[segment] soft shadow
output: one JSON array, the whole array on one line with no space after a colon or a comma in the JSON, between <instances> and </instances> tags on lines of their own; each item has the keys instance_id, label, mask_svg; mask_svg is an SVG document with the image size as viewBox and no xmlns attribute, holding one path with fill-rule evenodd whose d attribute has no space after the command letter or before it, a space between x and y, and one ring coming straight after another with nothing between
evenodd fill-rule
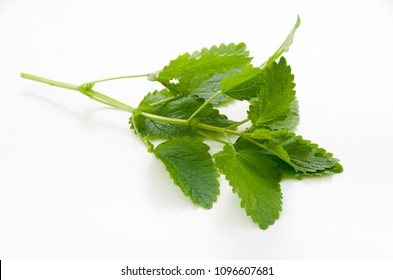
<instances>
[{"instance_id":1,"label":"soft shadow","mask_svg":"<svg viewBox=\"0 0 393 280\"><path fill-rule=\"evenodd\" d=\"M240 206L240 199L236 193L233 193L229 196L226 195L224 200L219 202L224 205L221 206L220 213L216 217L217 220L216 223L218 230L223 233L228 234L228 232L237 232L247 230L251 230L258 229L258 225L254 223L250 217L246 215L245 209Z\"/></svg>"},{"instance_id":2,"label":"soft shadow","mask_svg":"<svg viewBox=\"0 0 393 280\"><path fill-rule=\"evenodd\" d=\"M151 165L150 163L148 174L153 174L147 177L148 184L146 184L148 188L147 190L151 199L153 204L157 205L158 208L162 208L168 210L189 210L196 211L199 207L195 206L189 198L184 195L179 187L175 185L169 174L165 169L163 163L158 160L150 153L151 159Z\"/></svg>"},{"instance_id":3,"label":"soft shadow","mask_svg":"<svg viewBox=\"0 0 393 280\"><path fill-rule=\"evenodd\" d=\"M193 204L189 198L184 195L179 187L174 184L163 164L152 155L146 152L146 157L150 157L151 163L147 174L154 174L146 177L147 184L146 185L149 196L153 204L158 205L157 207L169 210L190 210L194 211L200 208ZM127 112L120 112L125 115L125 122L119 125L103 121L103 120L96 117L96 113L109 112L107 111L119 112L119 109L104 106L86 109L82 111L76 111L46 96L31 92L24 92L23 94L27 97L43 103L46 103L64 113L70 117L78 120L87 128L91 128L99 126L123 134L128 133L129 137L135 137L134 133L129 129Z\"/></svg>"},{"instance_id":4,"label":"soft shadow","mask_svg":"<svg viewBox=\"0 0 393 280\"><path fill-rule=\"evenodd\" d=\"M105 106L86 109L79 112L71 109L61 103L54 100L44 95L31 92L24 92L25 97L33 99L43 103L49 104L50 106L55 108L62 112L67 114L71 118L76 119L82 123L86 127L90 128L98 126L107 128L118 132L122 132L127 131L127 128L129 128L128 121L128 117L125 115L124 123L118 125L111 123L102 121L95 117L97 112L108 112L115 111L119 112L119 109L114 108ZM119 113L126 114L128 112L121 112Z\"/></svg>"},{"instance_id":5,"label":"soft shadow","mask_svg":"<svg viewBox=\"0 0 393 280\"><path fill-rule=\"evenodd\" d=\"M340 176L340 174L332 173L334 174L327 174L315 176L292 177L283 177L281 183L280 182L281 187L285 186L287 182L288 184L289 185L294 185L293 182L300 182L306 186L317 185L323 184L327 182L331 182L332 181L334 176Z\"/></svg>"}]
</instances>

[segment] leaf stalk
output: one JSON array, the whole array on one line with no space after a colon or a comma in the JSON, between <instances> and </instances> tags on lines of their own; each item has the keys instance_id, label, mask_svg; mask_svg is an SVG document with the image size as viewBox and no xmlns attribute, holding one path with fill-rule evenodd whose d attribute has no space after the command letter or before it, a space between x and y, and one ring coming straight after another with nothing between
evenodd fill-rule
<instances>
[{"instance_id":1,"label":"leaf stalk","mask_svg":"<svg viewBox=\"0 0 393 280\"><path fill-rule=\"evenodd\" d=\"M187 121L189 122L196 116L213 100L219 95L223 92L220 90L219 90L202 104L188 119Z\"/></svg>"}]
</instances>

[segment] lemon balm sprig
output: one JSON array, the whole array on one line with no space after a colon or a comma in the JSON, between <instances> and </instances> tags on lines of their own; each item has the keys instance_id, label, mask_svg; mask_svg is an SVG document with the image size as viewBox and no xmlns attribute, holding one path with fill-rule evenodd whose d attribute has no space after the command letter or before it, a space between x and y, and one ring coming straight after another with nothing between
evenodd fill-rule
<instances>
[{"instance_id":1,"label":"lemon balm sprig","mask_svg":"<svg viewBox=\"0 0 393 280\"><path fill-rule=\"evenodd\" d=\"M262 229L266 229L276 221L282 208L282 195L280 184L282 178L326 175L343 172L343 168L332 154L293 132L299 121L298 103L296 96L294 77L290 66L282 55L289 50L300 22L299 16L294 27L279 48L261 66L254 66L244 43L215 46L179 56L159 71L146 74L115 77L97 80L77 85L57 81L25 73L20 74L24 78L78 92L100 103L129 112L131 116L129 120L132 129L149 149L164 165L173 181L194 204L208 209L212 207L219 194L219 175L223 174L241 201L240 205L256 224ZM147 94L136 108L93 89L94 84L129 78L146 78L151 81L161 83L165 88ZM229 102L235 103L244 100L249 103L246 119L240 120L232 120L218 110ZM222 145L221 151L211 154L208 140L212 140ZM238 128L242 125L247 127L239 132Z\"/></svg>"}]
</instances>

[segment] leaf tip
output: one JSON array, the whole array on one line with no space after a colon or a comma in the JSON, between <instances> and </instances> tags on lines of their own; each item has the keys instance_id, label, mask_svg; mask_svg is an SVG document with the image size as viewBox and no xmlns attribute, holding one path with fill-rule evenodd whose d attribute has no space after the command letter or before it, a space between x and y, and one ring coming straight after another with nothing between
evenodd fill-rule
<instances>
[{"instance_id":1,"label":"leaf tip","mask_svg":"<svg viewBox=\"0 0 393 280\"><path fill-rule=\"evenodd\" d=\"M295 27L298 28L300 26L301 22L300 16L298 13L296 23L295 22Z\"/></svg>"}]
</instances>

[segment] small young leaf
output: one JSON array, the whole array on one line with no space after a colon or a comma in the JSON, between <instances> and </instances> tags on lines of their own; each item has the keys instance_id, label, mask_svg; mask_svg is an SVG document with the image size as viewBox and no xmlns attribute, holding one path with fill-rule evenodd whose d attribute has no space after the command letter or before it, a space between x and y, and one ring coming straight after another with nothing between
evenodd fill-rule
<instances>
[{"instance_id":1,"label":"small young leaf","mask_svg":"<svg viewBox=\"0 0 393 280\"><path fill-rule=\"evenodd\" d=\"M179 186L185 195L189 197L194 204L207 208L211 208L214 201L216 201L219 193L219 183L217 179L218 173L211 156L208 152L210 148L208 145L204 144L200 138L187 138L172 139L158 145L153 151L157 158L163 162L175 184Z\"/></svg>"},{"instance_id":2,"label":"small young leaf","mask_svg":"<svg viewBox=\"0 0 393 280\"><path fill-rule=\"evenodd\" d=\"M274 62L277 59L285 52L289 51L289 47L292 45L294 38L295 33L299 26L300 26L301 20L300 22L300 18L298 15L297 20L293 28L287 37L282 44L272 56L263 64L262 64L260 68L263 68L268 66Z\"/></svg>"},{"instance_id":3,"label":"small young leaf","mask_svg":"<svg viewBox=\"0 0 393 280\"><path fill-rule=\"evenodd\" d=\"M229 183L233 188L233 192L237 193L241 200L241 207L245 208L247 215L251 216L252 220L259 225L260 228L264 229L273 224L278 217L281 210L282 196L279 183L280 179L279 173L275 163L272 159L265 155L256 153L250 150L235 151L232 146L226 145L221 152L213 155L220 172L224 174Z\"/></svg>"},{"instance_id":4,"label":"small young leaf","mask_svg":"<svg viewBox=\"0 0 393 280\"><path fill-rule=\"evenodd\" d=\"M291 104L294 100L295 92L294 88L295 84L293 83L294 77L291 73L291 68L287 64L285 58L281 57L279 63L274 63L264 71L261 77L261 83L260 92L258 95L257 99L252 101L248 112L248 116L254 126L268 124L278 119L286 118L291 109Z\"/></svg>"},{"instance_id":5,"label":"small young leaf","mask_svg":"<svg viewBox=\"0 0 393 280\"><path fill-rule=\"evenodd\" d=\"M285 40L282 44L272 56L264 63L259 67L254 67L250 65L242 69L242 71L233 75L228 75L221 83L221 88L222 92L231 97L238 100L249 100L252 98L257 96L261 87L261 75L263 74L263 70L268 67L281 56L284 52L288 51L293 41L295 33L297 29L300 25L300 17L298 16L295 24L293 28Z\"/></svg>"}]
</instances>

